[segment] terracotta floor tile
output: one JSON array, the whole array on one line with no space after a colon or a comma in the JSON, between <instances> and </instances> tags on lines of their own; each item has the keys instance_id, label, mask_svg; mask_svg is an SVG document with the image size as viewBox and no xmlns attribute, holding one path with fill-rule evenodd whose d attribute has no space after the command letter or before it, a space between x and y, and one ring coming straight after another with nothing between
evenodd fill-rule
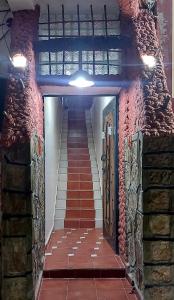
<instances>
[{"instance_id":1,"label":"terracotta floor tile","mask_svg":"<svg viewBox=\"0 0 174 300\"><path fill-rule=\"evenodd\" d=\"M92 179L92 175L90 174L83 174L85 173L81 174L80 172L79 176L80 174L80 181L90 181L91 183Z\"/></svg>"},{"instance_id":2,"label":"terracotta floor tile","mask_svg":"<svg viewBox=\"0 0 174 300\"><path fill-rule=\"evenodd\" d=\"M87 174L91 175L91 168L89 167L82 167L84 168L80 167L68 167L68 174Z\"/></svg>"},{"instance_id":3,"label":"terracotta floor tile","mask_svg":"<svg viewBox=\"0 0 174 300\"><path fill-rule=\"evenodd\" d=\"M124 289L123 282L122 284L122 279L114 279L110 278L112 279L95 279L96 287L97 289L102 290L108 290L108 292L111 288L113 290Z\"/></svg>"},{"instance_id":4,"label":"terracotta floor tile","mask_svg":"<svg viewBox=\"0 0 174 300\"><path fill-rule=\"evenodd\" d=\"M137 300L137 298L135 294L133 293L130 292L132 291L128 292L126 290L127 300Z\"/></svg>"},{"instance_id":5,"label":"terracotta floor tile","mask_svg":"<svg viewBox=\"0 0 174 300\"><path fill-rule=\"evenodd\" d=\"M53 289L60 290L58 289L64 290L66 291L68 283L68 280L63 279L57 280L59 279L43 279L42 284L42 290L49 289Z\"/></svg>"},{"instance_id":6,"label":"terracotta floor tile","mask_svg":"<svg viewBox=\"0 0 174 300\"><path fill-rule=\"evenodd\" d=\"M41 291L38 300L63 300L65 299L74 300L78 299L91 300L137 300L135 294L132 294L123 288L122 284L122 280L118 279L108 279L70 279L69 280L63 279L44 279L41 287ZM118 288L121 284L120 289Z\"/></svg>"},{"instance_id":7,"label":"terracotta floor tile","mask_svg":"<svg viewBox=\"0 0 174 300\"><path fill-rule=\"evenodd\" d=\"M120 261L113 250L107 242L106 240L99 238L103 237L101 229L97 229L91 228L91 230L88 230L89 225L95 225L95 222L91 220L90 221L80 220L78 224L84 224L84 228L80 228L76 230L72 230L73 226L68 229L62 231L62 229L58 235L59 230L54 233L51 238L49 244L53 246L57 245L56 249L51 248L52 256L47 256L45 262L45 269L55 269L59 264L61 269L65 266L76 268L74 267L82 268L84 264L85 268L93 267L94 268L105 268L103 269L112 268L123 268L123 265L119 263ZM76 220L70 220L68 219L64 222L70 225L76 225ZM71 253L75 255L72 258L67 256ZM94 253L98 256L91 257ZM73 249L73 247L77 247L77 249ZM61 244L56 242L61 241ZM66 239L63 238L65 235ZM123 285L124 280L121 284ZM66 233L69 232L70 234Z\"/></svg>"},{"instance_id":8,"label":"terracotta floor tile","mask_svg":"<svg viewBox=\"0 0 174 300\"><path fill-rule=\"evenodd\" d=\"M70 190L80 190L80 182L78 181L68 181L67 185L67 189Z\"/></svg>"},{"instance_id":9,"label":"terracotta floor tile","mask_svg":"<svg viewBox=\"0 0 174 300\"><path fill-rule=\"evenodd\" d=\"M67 300L80 300L84 299L89 300L97 300L96 290L95 289L89 290L91 289L87 290L85 288L85 291L82 287L82 289L80 289L73 291L68 292Z\"/></svg>"},{"instance_id":10,"label":"terracotta floor tile","mask_svg":"<svg viewBox=\"0 0 174 300\"><path fill-rule=\"evenodd\" d=\"M96 289L95 283L95 279L90 279L92 280L86 279L70 279L68 285L68 290L71 291L72 291L76 289L80 289L78 288L83 289L81 288L86 289Z\"/></svg>"},{"instance_id":11,"label":"terracotta floor tile","mask_svg":"<svg viewBox=\"0 0 174 300\"><path fill-rule=\"evenodd\" d=\"M77 208L81 207L81 200L80 199L78 200L74 199L72 200L68 200L66 201L67 207L68 208L73 208L71 207Z\"/></svg>"},{"instance_id":12,"label":"terracotta floor tile","mask_svg":"<svg viewBox=\"0 0 174 300\"><path fill-rule=\"evenodd\" d=\"M97 289L97 299L100 300L128 300L125 292L123 288L123 290L119 290L111 289L110 287L110 291L106 290L101 290Z\"/></svg>"},{"instance_id":13,"label":"terracotta floor tile","mask_svg":"<svg viewBox=\"0 0 174 300\"><path fill-rule=\"evenodd\" d=\"M60 290L58 291L54 289L47 289L49 290L45 290L41 291L39 298L39 300L66 300L67 298L67 289L66 291L62 290L62 291Z\"/></svg>"},{"instance_id":14,"label":"terracotta floor tile","mask_svg":"<svg viewBox=\"0 0 174 300\"><path fill-rule=\"evenodd\" d=\"M121 279L123 284L124 288L127 289L131 288L131 285L129 281L125 278L123 279Z\"/></svg>"}]
</instances>

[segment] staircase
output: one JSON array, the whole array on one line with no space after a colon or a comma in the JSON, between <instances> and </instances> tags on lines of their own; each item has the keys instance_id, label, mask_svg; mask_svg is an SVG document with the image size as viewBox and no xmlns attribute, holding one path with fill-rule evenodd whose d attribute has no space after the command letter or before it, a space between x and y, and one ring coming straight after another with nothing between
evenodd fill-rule
<instances>
[{"instance_id":1,"label":"staircase","mask_svg":"<svg viewBox=\"0 0 174 300\"><path fill-rule=\"evenodd\" d=\"M90 118L90 114L88 102L84 103L78 103L70 105L68 109L64 112L62 137L59 176L55 218L55 229L68 228L102 228L102 204L98 172L94 148L91 123Z\"/></svg>"}]
</instances>

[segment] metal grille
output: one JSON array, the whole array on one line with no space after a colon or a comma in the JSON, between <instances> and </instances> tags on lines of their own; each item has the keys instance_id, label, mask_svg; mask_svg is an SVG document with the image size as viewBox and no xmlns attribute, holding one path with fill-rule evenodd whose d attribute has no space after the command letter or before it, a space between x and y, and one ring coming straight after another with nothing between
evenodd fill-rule
<instances>
[{"instance_id":1,"label":"metal grille","mask_svg":"<svg viewBox=\"0 0 174 300\"><path fill-rule=\"evenodd\" d=\"M81 15L79 5L77 5L77 13L73 16L66 15L63 4L62 6L62 14L60 15L50 12L50 8L48 7L47 14L41 15L39 26L39 40L48 40L70 37L84 37L90 36L94 37L99 36L120 36L120 23L116 13L112 16L107 15L106 4L103 9L103 16L94 14L92 4L90 7L90 15ZM104 51L86 51L84 48L84 51L70 51L46 52L39 52L39 66L38 71L39 75L70 75L80 69L87 71L90 75L119 75L121 72L121 63L122 53L121 49L112 49Z\"/></svg>"}]
</instances>

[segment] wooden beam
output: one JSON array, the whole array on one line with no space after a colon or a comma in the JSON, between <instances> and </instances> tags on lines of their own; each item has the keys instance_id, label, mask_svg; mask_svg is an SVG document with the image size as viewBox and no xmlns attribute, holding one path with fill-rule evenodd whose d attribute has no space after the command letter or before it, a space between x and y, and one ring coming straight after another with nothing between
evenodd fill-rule
<instances>
[{"instance_id":1,"label":"wooden beam","mask_svg":"<svg viewBox=\"0 0 174 300\"><path fill-rule=\"evenodd\" d=\"M79 37L66 37L58 38L47 40L42 40L35 42L34 47L35 51L38 52L43 52L70 51L82 51L99 50L103 51L111 49L120 49L129 48L131 45L131 39L127 37L123 36L87 36L85 37L81 36Z\"/></svg>"}]
</instances>

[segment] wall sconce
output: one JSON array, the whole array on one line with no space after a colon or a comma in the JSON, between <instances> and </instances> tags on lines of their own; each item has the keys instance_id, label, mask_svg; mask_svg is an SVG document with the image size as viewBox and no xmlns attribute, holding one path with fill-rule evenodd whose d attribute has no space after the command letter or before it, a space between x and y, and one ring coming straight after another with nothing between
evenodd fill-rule
<instances>
[{"instance_id":1,"label":"wall sconce","mask_svg":"<svg viewBox=\"0 0 174 300\"><path fill-rule=\"evenodd\" d=\"M15 53L11 59L11 61L14 67L17 68L21 68L25 69L27 65L27 60L25 56L23 54L17 53L16 55Z\"/></svg>"},{"instance_id":2,"label":"wall sconce","mask_svg":"<svg viewBox=\"0 0 174 300\"><path fill-rule=\"evenodd\" d=\"M141 58L144 64L145 65L151 69L155 67L157 62L156 63L156 59L153 55L149 55L145 54L141 56Z\"/></svg>"}]
</instances>

